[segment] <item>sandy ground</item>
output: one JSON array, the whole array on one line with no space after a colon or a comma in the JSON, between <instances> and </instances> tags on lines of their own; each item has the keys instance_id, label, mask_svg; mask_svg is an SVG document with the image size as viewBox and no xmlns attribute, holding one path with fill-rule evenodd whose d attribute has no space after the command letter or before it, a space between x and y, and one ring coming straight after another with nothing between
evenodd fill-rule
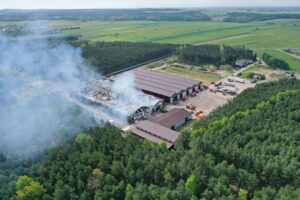
<instances>
[{"instance_id":1,"label":"sandy ground","mask_svg":"<svg viewBox=\"0 0 300 200\"><path fill-rule=\"evenodd\" d=\"M229 101L236 97L237 95L234 96L229 94L225 95L219 92L215 93L210 91L209 89L216 89L214 85L210 85L208 89L203 91L199 93L194 97L190 97L185 101L179 101L175 103L177 104L171 104L167 105L167 109L172 110L170 109L177 108L186 108L187 103L188 104L192 104L197 106L196 112L202 110L205 115L209 115L212 111L221 106L225 104ZM255 84L250 83L250 81L245 80L245 83L234 83L236 88L238 89L238 93L240 93L245 90L245 89L250 88L255 86ZM220 80L222 81L226 81L228 77L225 79Z\"/></svg>"},{"instance_id":2,"label":"sandy ground","mask_svg":"<svg viewBox=\"0 0 300 200\"><path fill-rule=\"evenodd\" d=\"M170 110L174 108L186 108L186 104L192 104L197 106L196 112L202 110L205 115L207 115L211 112L218 107L223 105L227 103L227 101L233 98L230 96L224 96L220 93L213 93L208 90L206 90L196 94L198 95L194 97L190 97L185 101L178 101L175 105L171 104L167 106L167 109Z\"/></svg>"}]
</instances>

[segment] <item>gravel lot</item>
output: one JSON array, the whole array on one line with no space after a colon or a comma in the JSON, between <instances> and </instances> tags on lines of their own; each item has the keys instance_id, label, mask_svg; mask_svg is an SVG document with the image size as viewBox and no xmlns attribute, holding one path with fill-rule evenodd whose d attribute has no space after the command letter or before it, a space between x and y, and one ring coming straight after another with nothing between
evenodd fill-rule
<instances>
[{"instance_id":1,"label":"gravel lot","mask_svg":"<svg viewBox=\"0 0 300 200\"><path fill-rule=\"evenodd\" d=\"M203 91L199 93L194 97L190 97L185 101L178 101L175 105L169 104L171 105L167 105L167 109L172 110L170 109L177 108L185 108L187 104L192 104L197 106L197 108L195 112L202 110L205 115L207 115L218 107L219 107L227 103L228 101L233 99L236 95L235 96L227 94L225 95L219 92L213 93L215 92L210 92L210 89L214 89L217 88L213 85L209 85L209 89ZM256 85L249 82L251 81L245 80L245 83L239 83L235 82L235 87L238 91L238 94L245 90L245 89L250 88L255 86ZM229 77L226 78L221 80L220 81L224 82L225 80L226 82Z\"/></svg>"}]
</instances>

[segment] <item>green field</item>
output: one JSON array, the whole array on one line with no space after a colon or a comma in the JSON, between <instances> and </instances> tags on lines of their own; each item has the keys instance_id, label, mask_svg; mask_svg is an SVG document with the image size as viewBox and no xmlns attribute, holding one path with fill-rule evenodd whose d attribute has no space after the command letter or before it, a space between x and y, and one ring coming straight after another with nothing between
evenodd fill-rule
<instances>
[{"instance_id":1,"label":"green field","mask_svg":"<svg viewBox=\"0 0 300 200\"><path fill-rule=\"evenodd\" d=\"M114 41L147 42L172 43L179 44L183 44L187 43L191 44L212 43L216 44L243 45L253 49L259 54L265 51L276 57L284 59L289 63L293 71L300 72L300 60L278 51L278 49L289 48L300 48L300 20L273 20L270 21L247 23L202 22L161 22L139 21L114 22L96 21L83 22L77 21L52 21L51 25L60 27L65 26L80 26L80 29L76 30L64 31L64 35L82 35L81 40L100 41Z\"/></svg>"},{"instance_id":2,"label":"green field","mask_svg":"<svg viewBox=\"0 0 300 200\"><path fill-rule=\"evenodd\" d=\"M300 48L300 36L299 38L300 32L300 20L275 20L271 22L261 22L261 27L258 26L258 30L252 32L252 33L245 37L229 39L224 41L217 42L218 44L239 45L243 44L244 45L255 50L269 49L288 48Z\"/></svg>"},{"instance_id":3,"label":"green field","mask_svg":"<svg viewBox=\"0 0 300 200\"><path fill-rule=\"evenodd\" d=\"M167 43L200 43L209 42L222 44L243 45L256 49L281 48L300 48L300 20L275 20L273 21L264 22L242 23L206 22L161 22L139 21L112 22L96 21L83 22L77 21L52 21L51 24L55 26L80 26L82 29L66 31L63 33L67 35L74 34L80 34L83 40L100 41L141 41Z\"/></svg>"},{"instance_id":4,"label":"green field","mask_svg":"<svg viewBox=\"0 0 300 200\"><path fill-rule=\"evenodd\" d=\"M81 29L63 31L63 34L57 34L52 36L73 35L82 35L81 40L100 41L110 41L151 42L183 44L211 43L237 45L244 45L247 47L257 50L265 49L292 48L300 48L300 20L276 20L259 22L245 23L211 22L170 22L134 21L102 21L98 20L85 22L81 21L64 21L63 20L46 22L53 27L77 26Z\"/></svg>"},{"instance_id":5,"label":"green field","mask_svg":"<svg viewBox=\"0 0 300 200\"><path fill-rule=\"evenodd\" d=\"M274 57L282 59L286 61L289 65L291 70L297 72L295 73L300 73L300 59L298 59L286 53L281 51L282 50L261 50L257 51L257 52L259 56L260 56L265 52Z\"/></svg>"},{"instance_id":6,"label":"green field","mask_svg":"<svg viewBox=\"0 0 300 200\"><path fill-rule=\"evenodd\" d=\"M98 21L86 22L56 21L51 23L55 26L80 26L82 29L66 31L63 33L68 35L72 34L74 35L78 34L82 35L82 40L101 41L129 41L133 42L137 41L142 42L177 43L193 43L206 42L223 38L244 35L255 31L257 24L242 24L234 23L212 22L155 22L143 21L109 22ZM264 26L264 28L269 28L268 26Z\"/></svg>"},{"instance_id":7,"label":"green field","mask_svg":"<svg viewBox=\"0 0 300 200\"><path fill-rule=\"evenodd\" d=\"M98 20L92 21L72 21L54 20L47 23L52 27L58 27L79 26L81 29L71 30L67 30L60 34L51 35L55 37L70 35L81 35L80 40L88 40L93 42L100 41L119 41L142 42L151 42L181 44L198 44L207 43L245 46L254 50L259 54L265 51L279 58L285 59L291 66L292 70L300 72L300 61L277 50L287 48L300 48L300 20L275 20L259 22L245 23L232 23L216 21L208 22L174 22L170 21L166 22L162 21L158 22L148 21L102 21Z\"/></svg>"}]
</instances>

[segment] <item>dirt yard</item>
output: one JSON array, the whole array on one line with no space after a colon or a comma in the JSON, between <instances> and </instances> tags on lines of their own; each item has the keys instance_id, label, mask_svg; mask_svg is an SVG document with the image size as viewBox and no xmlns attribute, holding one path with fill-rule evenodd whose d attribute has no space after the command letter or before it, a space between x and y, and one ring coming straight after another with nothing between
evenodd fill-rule
<instances>
[{"instance_id":1,"label":"dirt yard","mask_svg":"<svg viewBox=\"0 0 300 200\"><path fill-rule=\"evenodd\" d=\"M192 104L197 106L197 110L193 112L203 111L204 114L207 115L209 114L218 107L219 107L227 103L228 101L233 99L236 95L228 95L230 94L223 95L222 93L218 92L215 93L210 91L210 89L215 89L217 88L213 85L209 85L209 89L203 91L198 93L195 97L190 97L185 101L178 101L175 105L171 104L167 106L167 109L172 110L170 109L177 108L186 108L187 103L188 104ZM245 80L245 83L239 83L235 82L234 84L236 89L238 90L238 94L245 90L245 89L250 88L255 86L255 84L251 84L249 80ZM226 77L226 78L219 80L223 82L230 78L231 77Z\"/></svg>"}]
</instances>

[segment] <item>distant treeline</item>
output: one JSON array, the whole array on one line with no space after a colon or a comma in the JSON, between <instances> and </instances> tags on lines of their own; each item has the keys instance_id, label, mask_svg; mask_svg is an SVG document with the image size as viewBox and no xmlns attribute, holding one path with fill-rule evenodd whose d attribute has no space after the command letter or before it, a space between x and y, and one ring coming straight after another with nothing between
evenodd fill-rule
<instances>
[{"instance_id":1,"label":"distant treeline","mask_svg":"<svg viewBox=\"0 0 300 200\"><path fill-rule=\"evenodd\" d=\"M267 64L272 68L277 69L277 68L280 69L288 70L290 68L289 65L286 61L276 58L275 58L272 56L266 53L264 53L262 57L263 61Z\"/></svg>"},{"instance_id":2,"label":"distant treeline","mask_svg":"<svg viewBox=\"0 0 300 200\"><path fill-rule=\"evenodd\" d=\"M43 20L41 19L50 20L83 20L81 21L90 20L113 20L117 21L128 20L140 20L163 21L208 21L211 19L209 15L204 14L200 11L185 11L177 9L87 9L65 10L60 10L4 10L0 11L0 21L9 20L37 20L35 19Z\"/></svg>"},{"instance_id":3,"label":"distant treeline","mask_svg":"<svg viewBox=\"0 0 300 200\"><path fill-rule=\"evenodd\" d=\"M99 42L95 43L83 42L78 43L73 43L73 45L78 46L82 48L82 53L83 57L91 63L96 69L98 71L104 74L113 72L132 66L154 59L162 57L170 54L175 52L176 46L167 44L145 43L116 42Z\"/></svg>"},{"instance_id":4,"label":"distant treeline","mask_svg":"<svg viewBox=\"0 0 300 200\"><path fill-rule=\"evenodd\" d=\"M278 19L300 19L300 14L290 14L286 13L278 14L264 14L256 13L238 12L232 12L234 13L230 13L226 14L229 15L222 21L227 22L236 22L245 23L255 21L262 21Z\"/></svg>"},{"instance_id":5,"label":"distant treeline","mask_svg":"<svg viewBox=\"0 0 300 200\"><path fill-rule=\"evenodd\" d=\"M235 62L239 59L243 59L256 60L256 54L251 50L244 47L233 47L224 45L222 49L219 45L218 45L204 44L206 45L201 45L197 46L189 45L179 48L176 53L178 57L178 58L181 62L193 65L207 65L211 64L217 66L219 66L223 64L228 64L232 66L235 66Z\"/></svg>"}]
</instances>

